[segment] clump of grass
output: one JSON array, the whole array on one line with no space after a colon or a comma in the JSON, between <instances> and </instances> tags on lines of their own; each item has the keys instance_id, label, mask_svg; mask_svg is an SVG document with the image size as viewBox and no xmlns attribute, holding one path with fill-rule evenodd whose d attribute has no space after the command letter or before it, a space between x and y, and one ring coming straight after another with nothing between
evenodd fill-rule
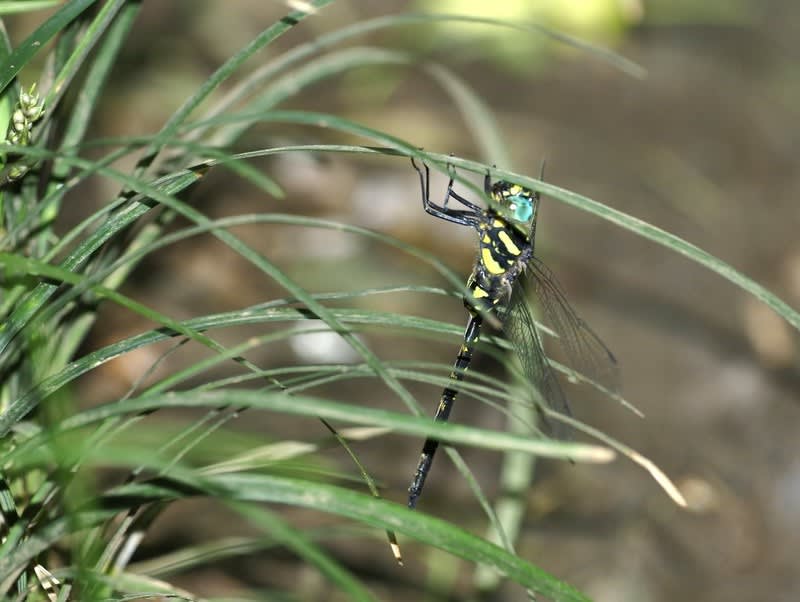
<instances>
[{"instance_id":1,"label":"clump of grass","mask_svg":"<svg viewBox=\"0 0 800 602\"><path fill-rule=\"evenodd\" d=\"M343 536L340 530L293 525L273 504L347 518L347 525L387 530L494 569L527 588L557 600L584 600L584 595L514 554L507 525L502 548L446 522L376 497L374 481L356 457L361 477L351 486L325 462L330 447L394 432L513 452L600 461L611 457L598 447L534 440L525 434L430 423L408 388L410 381L442 385L447 379L425 367L382 360L358 334L376 328L417 337L460 337L459 325L346 305L355 298L387 292L380 289L312 295L286 270L230 232L235 226L271 224L346 231L410 255L439 271L451 292L408 284L403 290L421 295L463 292L463 278L421 249L355 225L273 212L212 219L193 206L191 194L210 170L227 170L269 196L282 197L280 185L248 161L254 157L290 153L342 153L419 158L444 171L446 164L483 174L486 164L419 150L415 143L334 115L277 108L307 87L361 65L414 65L415 57L401 51L364 47L339 49L339 45L375 30L458 18L420 15L395 15L353 24L277 54L255 69L247 61L314 14L295 9L247 42L186 99L155 134L101 140L92 134L92 121L127 41L135 34L141 2L76 0L63 4L15 49L4 34L0 45L0 124L6 124L0 204L0 313L0 433L2 437L0 592L9 599L130 599L148 596L195 599L171 581L175 575L278 547L287 548L319 572L348 599L374 599L363 577L349 570L324 543ZM181 321L119 291L137 267L166 247L195 236L212 236L285 292L263 304ZM144 560L135 556L142 538L159 530L157 519L173 505L196 496L215 500L222 510L251 525L250 535L182 545ZM597 215L702 263L765 301L796 327L800 320L785 304L719 260L667 233L575 193L499 168L495 176L522 184ZM282 343L308 323L343 338L359 359L349 364L260 365L246 358L248 352ZM77 380L111 361L159 343L170 344L126 394L87 408L75 394ZM440 65L426 70L454 98L487 157L503 157L505 151L490 111L466 84ZM246 411L290 415L371 429L339 427L333 436L296 441L275 430L258 439L232 430L229 421ZM321 131L361 144L282 144L237 154L229 150L256 125L292 124L312 138ZM385 411L308 393L310 388L367 378L402 402L407 411ZM88 352L83 347L98 318L97 307L111 303L155 326ZM65 206L88 181L111 182L118 192L102 200L100 207L66 232L58 227ZM176 372L155 376L167 356L187 343L208 350L208 357ZM146 420L150 414L164 408L201 410L172 428ZM216 336L233 325L257 329L270 323L280 326L232 344L222 344ZM515 396L501 381L487 379L475 384L472 392L507 401ZM38 85L23 85L35 63L45 65ZM218 377L213 370L224 363L238 367L236 376ZM505 529L483 497L484 506L500 533ZM332 0L315 0L305 10L324 8ZM131 170L118 167L129 157L137 158ZM351 527L345 537L363 535Z\"/></svg>"}]
</instances>

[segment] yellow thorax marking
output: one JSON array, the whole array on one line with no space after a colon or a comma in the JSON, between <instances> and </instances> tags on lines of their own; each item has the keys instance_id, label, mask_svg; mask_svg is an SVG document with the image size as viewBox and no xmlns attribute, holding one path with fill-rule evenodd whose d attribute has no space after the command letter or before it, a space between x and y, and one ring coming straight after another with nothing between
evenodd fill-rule
<instances>
[{"instance_id":1,"label":"yellow thorax marking","mask_svg":"<svg viewBox=\"0 0 800 602\"><path fill-rule=\"evenodd\" d=\"M496 275L504 273L506 271L493 257L490 248L484 247L481 251L481 255L482 261L484 265L490 274Z\"/></svg>"},{"instance_id":2,"label":"yellow thorax marking","mask_svg":"<svg viewBox=\"0 0 800 602\"><path fill-rule=\"evenodd\" d=\"M498 237L505 246L509 253L515 256L520 255L521 251L508 234L504 229L498 233Z\"/></svg>"},{"instance_id":3,"label":"yellow thorax marking","mask_svg":"<svg viewBox=\"0 0 800 602\"><path fill-rule=\"evenodd\" d=\"M485 298L489 296L489 292L484 289L479 287L476 287L473 291L473 297L477 299Z\"/></svg>"}]
</instances>

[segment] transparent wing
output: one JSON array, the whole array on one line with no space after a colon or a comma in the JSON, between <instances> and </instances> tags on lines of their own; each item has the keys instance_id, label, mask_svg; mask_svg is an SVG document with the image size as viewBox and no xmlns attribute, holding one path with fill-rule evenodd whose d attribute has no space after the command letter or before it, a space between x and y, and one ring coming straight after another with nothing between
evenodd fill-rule
<instances>
[{"instance_id":1,"label":"transparent wing","mask_svg":"<svg viewBox=\"0 0 800 602\"><path fill-rule=\"evenodd\" d=\"M571 411L566 397L544 352L538 332L528 306L525 288L520 281L513 289L509 302L502 313L504 333L515 349L524 374L533 386L540 397L539 401L551 409L571 417ZM569 427L540 413L542 430L549 435L561 439L567 439L570 435Z\"/></svg>"},{"instance_id":2,"label":"transparent wing","mask_svg":"<svg viewBox=\"0 0 800 602\"><path fill-rule=\"evenodd\" d=\"M620 376L619 367L613 354L600 338L572 308L552 271L535 256L528 264L525 281L520 283L535 294L545 321L557 335L557 340L565 355L570 367L594 383L601 386L612 393L618 393L620 389Z\"/></svg>"},{"instance_id":3,"label":"transparent wing","mask_svg":"<svg viewBox=\"0 0 800 602\"><path fill-rule=\"evenodd\" d=\"M501 314L503 321L503 330L516 351L525 375L537 390L543 403L554 411L571 416L568 400L559 383L554 370L544 351L539 333L528 306L528 295L530 291L535 295L547 324L554 332L571 368L593 382L613 393L619 390L619 370L615 357L602 341L570 306L554 275L541 261L534 257L528 265L526 272L513 287L509 302ZM557 438L569 438L570 428L542 414L544 431Z\"/></svg>"}]
</instances>

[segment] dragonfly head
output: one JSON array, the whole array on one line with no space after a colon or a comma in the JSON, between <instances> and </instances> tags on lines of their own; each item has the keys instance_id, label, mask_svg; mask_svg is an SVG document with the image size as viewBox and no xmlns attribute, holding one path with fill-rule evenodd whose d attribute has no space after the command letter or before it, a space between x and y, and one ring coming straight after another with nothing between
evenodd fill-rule
<instances>
[{"instance_id":1,"label":"dragonfly head","mask_svg":"<svg viewBox=\"0 0 800 602\"><path fill-rule=\"evenodd\" d=\"M504 218L521 231L527 234L535 221L540 196L536 192L516 184L505 181L497 181L492 186L490 195L495 204L494 211Z\"/></svg>"}]
</instances>

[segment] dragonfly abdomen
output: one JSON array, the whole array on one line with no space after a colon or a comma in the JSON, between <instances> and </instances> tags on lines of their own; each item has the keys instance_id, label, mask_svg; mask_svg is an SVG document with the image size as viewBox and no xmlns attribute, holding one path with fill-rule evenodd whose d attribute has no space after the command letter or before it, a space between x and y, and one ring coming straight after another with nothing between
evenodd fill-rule
<instances>
[{"instance_id":1,"label":"dragonfly abdomen","mask_svg":"<svg viewBox=\"0 0 800 602\"><path fill-rule=\"evenodd\" d=\"M483 320L479 313L471 313L464 335L464 339L449 377L453 381L457 383L463 381L465 373L471 362L475 347L479 339ZM408 508L414 508L423 488L428 473L439 445L439 440L429 437L425 441L418 466L409 489ZM434 421L448 421L458 392L456 388L448 386L444 389L434 417Z\"/></svg>"}]
</instances>

